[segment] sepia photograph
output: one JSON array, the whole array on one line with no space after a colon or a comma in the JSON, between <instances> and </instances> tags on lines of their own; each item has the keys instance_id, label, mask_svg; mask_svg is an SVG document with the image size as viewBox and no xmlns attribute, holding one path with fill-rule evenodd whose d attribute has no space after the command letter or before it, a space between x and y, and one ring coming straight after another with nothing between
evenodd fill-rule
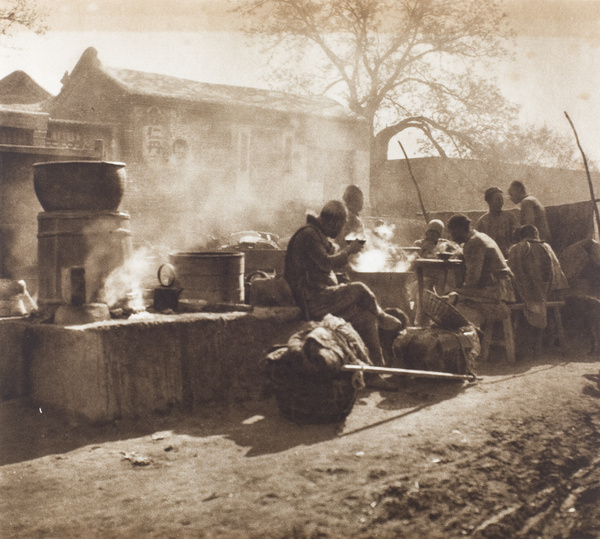
<instances>
[{"instance_id":1,"label":"sepia photograph","mask_svg":"<svg viewBox=\"0 0 600 539\"><path fill-rule=\"evenodd\" d=\"M0 0L0 538L418 539L598 539L600 527L600 0Z\"/></svg>"}]
</instances>

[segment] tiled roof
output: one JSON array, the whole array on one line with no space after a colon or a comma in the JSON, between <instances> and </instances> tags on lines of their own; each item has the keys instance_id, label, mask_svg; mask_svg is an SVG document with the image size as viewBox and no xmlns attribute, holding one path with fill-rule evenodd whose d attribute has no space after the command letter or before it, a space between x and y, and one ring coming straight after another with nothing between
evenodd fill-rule
<instances>
[{"instance_id":1,"label":"tiled roof","mask_svg":"<svg viewBox=\"0 0 600 539\"><path fill-rule=\"evenodd\" d=\"M102 66L101 69L112 78L127 92L132 95L149 96L166 99L172 99L194 103L203 103L207 102L232 106L252 107L261 109L348 119L357 117L356 115L331 98L320 97L306 97L275 91L244 87L206 83L178 78L170 76Z\"/></svg>"},{"instance_id":2,"label":"tiled roof","mask_svg":"<svg viewBox=\"0 0 600 539\"><path fill-rule=\"evenodd\" d=\"M0 103L5 104L28 104L37 103L51 97L51 94L40 86L23 71L15 71L0 80Z\"/></svg>"}]
</instances>

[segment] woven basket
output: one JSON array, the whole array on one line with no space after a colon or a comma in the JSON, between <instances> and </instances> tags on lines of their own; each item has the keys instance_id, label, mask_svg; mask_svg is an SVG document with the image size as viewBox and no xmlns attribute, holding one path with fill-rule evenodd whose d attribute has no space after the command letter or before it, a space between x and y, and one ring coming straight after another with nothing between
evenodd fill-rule
<instances>
[{"instance_id":1,"label":"woven basket","mask_svg":"<svg viewBox=\"0 0 600 539\"><path fill-rule=\"evenodd\" d=\"M468 320L453 306L446 302L445 300L429 290L424 290L422 306L424 312L439 328L450 330L456 330L470 324Z\"/></svg>"},{"instance_id":2,"label":"woven basket","mask_svg":"<svg viewBox=\"0 0 600 539\"><path fill-rule=\"evenodd\" d=\"M353 385L352 380L353 373L343 373L333 378L325 379L313 376L293 375L289 372L275 368L270 371L277 404L283 416L298 423L322 424L339 422L345 419L351 411L355 403L358 391Z\"/></svg>"}]
</instances>

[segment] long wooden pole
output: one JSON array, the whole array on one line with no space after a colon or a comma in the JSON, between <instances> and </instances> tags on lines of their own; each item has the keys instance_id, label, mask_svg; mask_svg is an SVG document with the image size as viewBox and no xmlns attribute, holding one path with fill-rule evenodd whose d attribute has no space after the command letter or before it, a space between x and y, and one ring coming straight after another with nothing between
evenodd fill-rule
<instances>
[{"instance_id":1,"label":"long wooden pole","mask_svg":"<svg viewBox=\"0 0 600 539\"><path fill-rule=\"evenodd\" d=\"M429 221L429 217L424 205L418 183L413 173L411 166L410 161L404 148L401 142L398 139L398 143L405 157L410 175L417 192L418 197L422 212L424 216L426 223L430 222Z\"/></svg>"},{"instance_id":2,"label":"long wooden pole","mask_svg":"<svg viewBox=\"0 0 600 539\"><path fill-rule=\"evenodd\" d=\"M581 153L583 160L586 172L591 199L594 209L596 219L596 223L598 228L600 234L600 213L598 209L597 200L594 193L594 189L588 165L586 156L582 148L575 128L573 123L570 118L566 110L564 113L571 126L574 133L577 145Z\"/></svg>"},{"instance_id":3,"label":"long wooden pole","mask_svg":"<svg viewBox=\"0 0 600 539\"><path fill-rule=\"evenodd\" d=\"M423 378L448 379L455 380L460 380L473 382L477 379L475 375L462 375L443 372L406 369L387 367L382 367L367 365L360 365L348 364L342 366L341 370L354 372L359 371L367 373L388 374L408 376Z\"/></svg>"}]
</instances>

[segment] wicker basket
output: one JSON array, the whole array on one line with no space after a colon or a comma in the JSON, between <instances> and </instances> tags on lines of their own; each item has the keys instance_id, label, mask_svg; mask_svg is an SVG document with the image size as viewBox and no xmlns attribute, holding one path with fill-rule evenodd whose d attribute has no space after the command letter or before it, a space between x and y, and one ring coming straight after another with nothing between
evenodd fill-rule
<instances>
[{"instance_id":1,"label":"wicker basket","mask_svg":"<svg viewBox=\"0 0 600 539\"><path fill-rule=\"evenodd\" d=\"M456 330L470 324L468 320L453 306L446 302L445 300L429 290L424 290L423 295L423 300L422 305L424 313L440 328L450 330Z\"/></svg>"},{"instance_id":2,"label":"wicker basket","mask_svg":"<svg viewBox=\"0 0 600 539\"><path fill-rule=\"evenodd\" d=\"M333 378L326 378L294 374L285 368L281 369L274 365L270 372L277 404L283 416L298 423L320 424L340 422L346 418L353 408L358 392L352 382L353 373L343 373Z\"/></svg>"}]
</instances>

